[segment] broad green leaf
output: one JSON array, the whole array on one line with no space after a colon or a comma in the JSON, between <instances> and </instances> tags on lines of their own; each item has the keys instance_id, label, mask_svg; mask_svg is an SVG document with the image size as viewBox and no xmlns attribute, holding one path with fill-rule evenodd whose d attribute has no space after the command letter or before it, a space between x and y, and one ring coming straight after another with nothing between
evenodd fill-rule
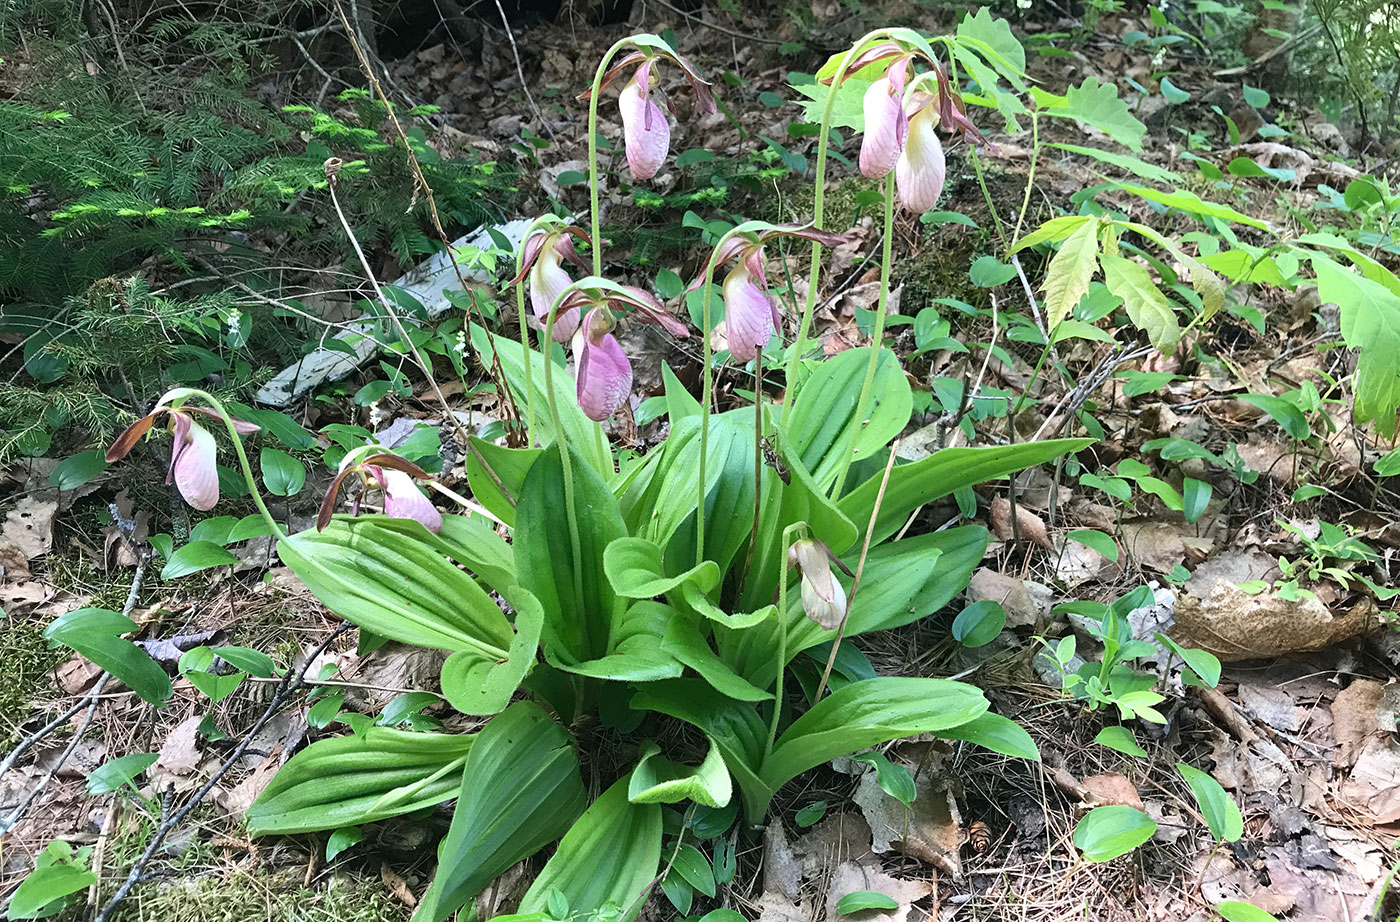
<instances>
[{"instance_id":1,"label":"broad green leaf","mask_svg":"<svg viewBox=\"0 0 1400 922\"><path fill-rule=\"evenodd\" d=\"M466 758L451 827L438 848L439 868L413 917L418 922L440 922L469 901L505 870L561 837L586 806L587 798L571 736L540 707L530 702L516 702L484 725Z\"/></svg>"},{"instance_id":2,"label":"broad green leaf","mask_svg":"<svg viewBox=\"0 0 1400 922\"><path fill-rule=\"evenodd\" d=\"M985 599L971 603L956 616L952 625L952 636L965 647L974 648L984 646L996 639L1006 625L1006 613L1001 604L995 601Z\"/></svg>"},{"instance_id":3,"label":"broad green leaf","mask_svg":"<svg viewBox=\"0 0 1400 922\"><path fill-rule=\"evenodd\" d=\"M615 593L604 572L604 553L607 546L627 533L615 498L600 476L574 456L572 466L572 497L566 496L561 455L557 444L546 450L530 469L519 501L514 542L516 568L523 588L533 593L545 610L543 642L546 651L565 663L585 662L607 654ZM578 533L580 560L572 559L570 519Z\"/></svg>"},{"instance_id":4,"label":"broad green leaf","mask_svg":"<svg viewBox=\"0 0 1400 922\"><path fill-rule=\"evenodd\" d=\"M794 818L799 828L809 828L821 820L825 815L829 806L828 801L820 800L808 804L798 810Z\"/></svg>"},{"instance_id":5,"label":"broad green leaf","mask_svg":"<svg viewBox=\"0 0 1400 922\"><path fill-rule=\"evenodd\" d=\"M969 278L973 285L983 288L992 288L1005 283L1016 277L1016 271L1014 266L1009 265L990 255L984 255L974 261L969 270Z\"/></svg>"},{"instance_id":6,"label":"broad green leaf","mask_svg":"<svg viewBox=\"0 0 1400 922\"><path fill-rule=\"evenodd\" d=\"M298 494L305 484L307 476L306 467L291 455L278 449L263 447L260 452L260 466L264 485L268 491L279 496L288 497Z\"/></svg>"},{"instance_id":7,"label":"broad green leaf","mask_svg":"<svg viewBox=\"0 0 1400 922\"><path fill-rule=\"evenodd\" d=\"M1164 168L1131 156L1105 151L1095 148L1070 144L1053 143L1046 146L1089 157L1124 169L1150 181L1169 184L1181 183L1180 175Z\"/></svg>"},{"instance_id":8,"label":"broad green leaf","mask_svg":"<svg viewBox=\"0 0 1400 922\"><path fill-rule=\"evenodd\" d=\"M873 397L864 420L855 420L856 405L870 359L869 346L844 351L821 364L803 386L789 421L790 449L810 473L819 492L831 491L846 451L853 451L850 461L860 461L883 449L908 423L912 410L912 390L896 356L887 349L881 348L872 387ZM859 430L852 447L852 429Z\"/></svg>"},{"instance_id":9,"label":"broad green leaf","mask_svg":"<svg viewBox=\"0 0 1400 922\"><path fill-rule=\"evenodd\" d=\"M1175 86L1168 77L1164 76L1159 80L1159 87L1162 94L1170 104L1177 105L1185 102L1190 99L1190 93Z\"/></svg>"},{"instance_id":10,"label":"broad green leaf","mask_svg":"<svg viewBox=\"0 0 1400 922\"><path fill-rule=\"evenodd\" d=\"M1374 466L1374 471L1378 476L1387 477L1400 474L1400 447L1392 450L1377 460Z\"/></svg>"},{"instance_id":11,"label":"broad green leaf","mask_svg":"<svg viewBox=\"0 0 1400 922\"><path fill-rule=\"evenodd\" d=\"M512 449L472 436L468 453L464 461L464 466L472 494L487 510L511 527L515 526L515 508L529 470L543 450L536 448Z\"/></svg>"},{"instance_id":12,"label":"broad green leaf","mask_svg":"<svg viewBox=\"0 0 1400 922\"><path fill-rule=\"evenodd\" d=\"M1014 243L1009 251L1014 253L1036 245L1063 241L1084 226L1090 224L1096 225L1095 219L1088 215L1069 215L1049 219L1037 229Z\"/></svg>"},{"instance_id":13,"label":"broad green leaf","mask_svg":"<svg viewBox=\"0 0 1400 922\"><path fill-rule=\"evenodd\" d=\"M1270 102L1270 94L1265 90L1245 84L1242 88L1244 101L1253 108L1263 108L1268 106Z\"/></svg>"},{"instance_id":14,"label":"broad green leaf","mask_svg":"<svg viewBox=\"0 0 1400 922\"><path fill-rule=\"evenodd\" d=\"M691 887L711 898L716 895L716 885L713 868L703 854L695 846L688 843L683 843L676 849L671 870Z\"/></svg>"},{"instance_id":15,"label":"broad green leaf","mask_svg":"<svg viewBox=\"0 0 1400 922\"><path fill-rule=\"evenodd\" d=\"M1191 789L1203 816L1212 834L1218 841L1236 842L1243 834L1243 822L1238 806L1220 784L1208 774L1184 763L1178 763L1176 768Z\"/></svg>"},{"instance_id":16,"label":"broad green leaf","mask_svg":"<svg viewBox=\"0 0 1400 922\"><path fill-rule=\"evenodd\" d=\"M237 563L237 557L218 544L203 539L188 543L176 550L161 570L161 578L166 579L174 579L207 569L220 566L226 566Z\"/></svg>"},{"instance_id":17,"label":"broad green leaf","mask_svg":"<svg viewBox=\"0 0 1400 922\"><path fill-rule=\"evenodd\" d=\"M921 733L935 733L961 726L985 713L989 704L976 687L946 680L898 677L877 677L845 686L814 705L779 736L770 755L763 760L760 777L772 793L801 773L833 758L893 740ZM766 812L767 801L757 813L751 815L752 820Z\"/></svg>"},{"instance_id":18,"label":"broad green leaf","mask_svg":"<svg viewBox=\"0 0 1400 922\"><path fill-rule=\"evenodd\" d=\"M680 765L660 755L660 747L649 741L642 745L639 754L639 761L631 776L627 798L634 803L677 803L689 800L704 806L717 808L726 806L732 797L731 777L719 748L712 743L700 766Z\"/></svg>"},{"instance_id":19,"label":"broad green leaf","mask_svg":"<svg viewBox=\"0 0 1400 922\"><path fill-rule=\"evenodd\" d=\"M73 455L65 459L56 466L50 476L50 484L62 491L73 490L91 481L105 471L107 467L103 451L89 451Z\"/></svg>"},{"instance_id":20,"label":"broad green leaf","mask_svg":"<svg viewBox=\"0 0 1400 922\"><path fill-rule=\"evenodd\" d=\"M445 801L457 795L462 785L462 769L476 736L412 732L373 726L362 735L319 740L295 755L276 775L248 811L247 820L251 835L296 834L353 826L411 812Z\"/></svg>"},{"instance_id":21,"label":"broad green leaf","mask_svg":"<svg viewBox=\"0 0 1400 922\"><path fill-rule=\"evenodd\" d=\"M939 731L937 735L944 738L967 741L1001 754L1038 762L1040 758L1038 749L1027 731L1008 718L988 712L964 724Z\"/></svg>"},{"instance_id":22,"label":"broad green leaf","mask_svg":"<svg viewBox=\"0 0 1400 922\"><path fill-rule=\"evenodd\" d=\"M1226 171L1233 175L1248 178L1268 178L1281 182L1291 182L1297 175L1296 171L1291 169L1266 167L1247 156L1238 156L1230 161L1226 167Z\"/></svg>"},{"instance_id":23,"label":"broad green leaf","mask_svg":"<svg viewBox=\"0 0 1400 922\"><path fill-rule=\"evenodd\" d=\"M1045 322L1048 328L1053 330L1073 309L1088 291L1090 283L1098 270L1098 228L1095 223L1086 222L1066 238L1051 260L1043 283Z\"/></svg>"},{"instance_id":24,"label":"broad green leaf","mask_svg":"<svg viewBox=\"0 0 1400 922\"><path fill-rule=\"evenodd\" d=\"M55 864L32 871L20 884L10 899L7 909L7 918L16 920L38 918L53 914L50 909L54 907L61 908L69 897L90 887L97 879L95 874L73 864Z\"/></svg>"},{"instance_id":25,"label":"broad green leaf","mask_svg":"<svg viewBox=\"0 0 1400 922\"><path fill-rule=\"evenodd\" d=\"M868 890L857 890L846 894L837 901L836 909L837 915L848 915L869 910L897 910L900 904L893 898L880 892Z\"/></svg>"},{"instance_id":26,"label":"broad green leaf","mask_svg":"<svg viewBox=\"0 0 1400 922\"><path fill-rule=\"evenodd\" d=\"M66 613L51 623L44 631L44 637L51 642L67 646L110 673L149 703L160 705L172 695L172 685L164 670L143 650L120 635L137 630L135 622L117 612L96 608L83 608Z\"/></svg>"},{"instance_id":27,"label":"broad green leaf","mask_svg":"<svg viewBox=\"0 0 1400 922\"><path fill-rule=\"evenodd\" d=\"M492 357L496 357L518 407L523 409L525 402L524 374L526 361L530 361L532 405L534 409L535 429L533 436L536 442L547 444L556 441L544 381L544 356L533 349L525 350L518 341L510 337L492 334L473 322L470 327L471 348L481 363L488 368L492 367ZM578 406L575 381L561 366L553 369L553 387L566 442L597 474L612 475L613 459L598 436L599 424L588 418Z\"/></svg>"},{"instance_id":28,"label":"broad green leaf","mask_svg":"<svg viewBox=\"0 0 1400 922\"><path fill-rule=\"evenodd\" d=\"M1215 909L1226 922L1280 922L1277 917L1247 902L1227 900L1216 905Z\"/></svg>"},{"instance_id":29,"label":"broad green leaf","mask_svg":"<svg viewBox=\"0 0 1400 922\"><path fill-rule=\"evenodd\" d=\"M1055 326L1052 337L1052 342L1056 344L1065 340L1074 338L1085 339L1102 342L1116 342L1112 334L1087 322L1073 319L1063 319Z\"/></svg>"},{"instance_id":30,"label":"broad green leaf","mask_svg":"<svg viewBox=\"0 0 1400 922\"><path fill-rule=\"evenodd\" d=\"M1021 44L1015 37L1007 20L992 15L988 7L982 6L974 13L967 13L957 26L956 36L960 41L968 43L983 56L1018 88L1024 83L1021 79L1025 71L1025 53Z\"/></svg>"},{"instance_id":31,"label":"broad green leaf","mask_svg":"<svg viewBox=\"0 0 1400 922\"><path fill-rule=\"evenodd\" d=\"M514 636L504 659L473 649L455 651L443 664L440 683L443 694L456 710L466 714L481 716L495 714L503 710L536 663L536 655L545 618L544 611L538 600L526 590L515 587L508 595L515 607Z\"/></svg>"},{"instance_id":32,"label":"broad green leaf","mask_svg":"<svg viewBox=\"0 0 1400 922\"><path fill-rule=\"evenodd\" d=\"M1004 446L944 449L916 462L895 466L891 472L872 536L872 544L878 544L901 528L908 517L919 506L951 494L957 489L974 485L1052 460L1068 452L1076 451L1092 443L1090 439L1058 439ZM884 474L880 471L842 498L838 506L863 532L868 522Z\"/></svg>"},{"instance_id":33,"label":"broad green leaf","mask_svg":"<svg viewBox=\"0 0 1400 922\"><path fill-rule=\"evenodd\" d=\"M1111 725L1103 728L1095 737L1095 742L1127 755L1142 757L1148 756L1148 752L1139 745L1130 730L1120 725Z\"/></svg>"},{"instance_id":34,"label":"broad green leaf","mask_svg":"<svg viewBox=\"0 0 1400 922\"><path fill-rule=\"evenodd\" d=\"M598 658L576 663L563 662L553 651L546 649L546 660L553 667L577 675L618 682L649 682L678 677L683 671L683 666L662 647L662 640L669 623L678 614L669 605L641 599L630 605L613 626L606 654Z\"/></svg>"},{"instance_id":35,"label":"broad green leaf","mask_svg":"<svg viewBox=\"0 0 1400 922\"><path fill-rule=\"evenodd\" d=\"M1113 537L1101 531L1089 529L1077 529L1069 532L1066 537L1092 549L1107 559L1114 562L1118 560L1119 552L1117 544Z\"/></svg>"},{"instance_id":36,"label":"broad green leaf","mask_svg":"<svg viewBox=\"0 0 1400 922\"><path fill-rule=\"evenodd\" d=\"M1206 511L1212 494L1212 488L1209 483L1192 477L1184 477L1183 482L1182 494L1183 504L1183 514L1187 524L1195 524Z\"/></svg>"},{"instance_id":37,"label":"broad green leaf","mask_svg":"<svg viewBox=\"0 0 1400 922\"><path fill-rule=\"evenodd\" d=\"M723 695L743 701L759 701L771 699L772 694L754 685L739 675L712 650L706 639L691 621L677 613L667 626L661 649L680 663L696 672L716 691ZM769 607L769 612L776 612L776 607Z\"/></svg>"},{"instance_id":38,"label":"broad green leaf","mask_svg":"<svg viewBox=\"0 0 1400 922\"><path fill-rule=\"evenodd\" d=\"M334 830L326 842L325 853L325 861L332 861L340 854L364 840L364 832L359 826L351 826Z\"/></svg>"},{"instance_id":39,"label":"broad green leaf","mask_svg":"<svg viewBox=\"0 0 1400 922\"><path fill-rule=\"evenodd\" d=\"M1087 78L1078 86L1070 86L1063 97L1032 88L1033 94L1047 115L1071 118L1102 131L1115 141L1139 153L1143 150L1142 140L1147 128L1132 115L1125 102L1119 99L1115 85L1102 83L1093 76Z\"/></svg>"},{"instance_id":40,"label":"broad green leaf","mask_svg":"<svg viewBox=\"0 0 1400 922\"><path fill-rule=\"evenodd\" d=\"M266 654L246 647L236 646L213 647L211 652L232 666L250 674L262 678L271 678L275 671L275 664L272 658Z\"/></svg>"},{"instance_id":41,"label":"broad green leaf","mask_svg":"<svg viewBox=\"0 0 1400 922\"><path fill-rule=\"evenodd\" d=\"M156 762L159 757L158 753L134 753L111 760L91 772L88 776L86 783L88 793L93 796L99 796L116 791L125 785L133 783L134 779Z\"/></svg>"},{"instance_id":42,"label":"broad green leaf","mask_svg":"<svg viewBox=\"0 0 1400 922\"><path fill-rule=\"evenodd\" d=\"M1131 807L1112 805L1093 808L1079 820L1072 837L1073 844L1080 850L1087 861L1094 862L1108 861L1130 852L1150 839L1158 826L1146 813Z\"/></svg>"},{"instance_id":43,"label":"broad green leaf","mask_svg":"<svg viewBox=\"0 0 1400 922\"><path fill-rule=\"evenodd\" d=\"M520 913L546 912L552 890L562 893L571 913L587 918L608 906L616 909L618 922L630 922L642 907L643 897L661 866L662 810L658 804L631 804L627 798L630 777L623 777L602 794L576 821L526 893L520 905Z\"/></svg>"},{"instance_id":44,"label":"broad green leaf","mask_svg":"<svg viewBox=\"0 0 1400 922\"><path fill-rule=\"evenodd\" d=\"M1165 355L1173 352L1182 334L1174 312L1146 269L1130 259L1104 252L1100 257L1104 270L1106 287L1114 294L1123 299L1124 307L1133 323L1147 333L1150 342Z\"/></svg>"},{"instance_id":45,"label":"broad green leaf","mask_svg":"<svg viewBox=\"0 0 1400 922\"><path fill-rule=\"evenodd\" d=\"M1178 190L1171 192L1165 192L1129 183L1120 182L1115 184L1118 188L1145 199L1197 215L1212 217L1247 225L1262 230L1268 230L1266 223L1227 206L1203 200L1189 191Z\"/></svg>"},{"instance_id":46,"label":"broad green leaf","mask_svg":"<svg viewBox=\"0 0 1400 922\"><path fill-rule=\"evenodd\" d=\"M195 688L205 695L212 703L216 703L226 698L238 689L246 677L244 673L238 672L219 674L195 670L185 672L185 676Z\"/></svg>"},{"instance_id":47,"label":"broad green leaf","mask_svg":"<svg viewBox=\"0 0 1400 922\"><path fill-rule=\"evenodd\" d=\"M408 522L380 516L335 517L323 532L303 531L279 542L277 553L329 610L377 635L410 644L449 651L470 650L505 660L515 634L498 605L474 580L445 557L438 542L423 536L431 534L414 521L417 531L396 523Z\"/></svg>"},{"instance_id":48,"label":"broad green leaf","mask_svg":"<svg viewBox=\"0 0 1400 922\"><path fill-rule=\"evenodd\" d=\"M1359 350L1354 384L1355 400L1355 417L1358 423L1374 421L1378 431L1388 438L1394 435L1396 411L1400 406L1400 320L1400 297L1383 285L1317 254L1313 259L1320 300L1340 305L1342 334L1348 346Z\"/></svg>"},{"instance_id":49,"label":"broad green leaf","mask_svg":"<svg viewBox=\"0 0 1400 922\"><path fill-rule=\"evenodd\" d=\"M719 569L713 561L707 560L675 576L665 576L661 549L647 539L625 536L614 540L604 551L604 569L616 594L631 599L647 599L667 594L686 582L692 582L703 592L709 592L718 584L720 576Z\"/></svg>"}]
</instances>

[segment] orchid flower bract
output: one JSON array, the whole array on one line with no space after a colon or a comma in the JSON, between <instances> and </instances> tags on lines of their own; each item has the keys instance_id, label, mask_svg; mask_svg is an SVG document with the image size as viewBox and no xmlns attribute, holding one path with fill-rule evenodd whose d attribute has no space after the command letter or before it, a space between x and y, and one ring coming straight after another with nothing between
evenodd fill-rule
<instances>
[{"instance_id":1,"label":"orchid flower bract","mask_svg":"<svg viewBox=\"0 0 1400 922\"><path fill-rule=\"evenodd\" d=\"M365 487L376 486L384 493L384 513L390 517L413 519L424 525L430 531L437 534L443 522L441 514L415 484L415 479L429 481L430 475L419 467L403 458L374 447L366 447L346 455L322 502L317 519L317 530L323 530L331 520L338 495L345 481L353 476L359 476ZM354 502L354 510L358 512L359 498Z\"/></svg>"}]
</instances>

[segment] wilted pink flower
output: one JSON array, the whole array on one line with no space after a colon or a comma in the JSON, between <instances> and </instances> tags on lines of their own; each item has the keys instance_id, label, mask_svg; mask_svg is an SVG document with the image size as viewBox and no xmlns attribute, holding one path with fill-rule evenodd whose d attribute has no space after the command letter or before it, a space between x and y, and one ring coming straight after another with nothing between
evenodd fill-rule
<instances>
[{"instance_id":1,"label":"wilted pink flower","mask_svg":"<svg viewBox=\"0 0 1400 922\"><path fill-rule=\"evenodd\" d=\"M391 517L414 519L436 534L442 526L442 515L415 484L414 479L428 480L431 476L416 465L394 454L381 452L357 459L355 453L346 456L335 479L331 483L321 505L317 521L317 530L322 530L331 520L338 494L344 482L352 475L358 475L366 488L373 484L384 492L384 513ZM357 499L353 507L357 512L359 503Z\"/></svg>"},{"instance_id":2,"label":"wilted pink flower","mask_svg":"<svg viewBox=\"0 0 1400 922\"><path fill-rule=\"evenodd\" d=\"M588 308L579 336L575 340L575 360L578 403L590 419L601 422L611 417L627 400L632 388L633 377L629 359L612 333L617 323L609 308L628 308L637 320L659 324L678 337L689 336L685 326L665 310L661 302L644 290L629 286L597 291L577 290L565 300L566 305Z\"/></svg>"},{"instance_id":3,"label":"wilted pink flower","mask_svg":"<svg viewBox=\"0 0 1400 922\"><path fill-rule=\"evenodd\" d=\"M831 248L845 239L840 235L819 231L808 225L765 225L751 233L739 233L725 241L715 259L715 264L719 265L737 257L737 262L727 275L722 286L725 309L725 333L728 349L734 358L742 362L751 361L762 351L775 333L781 329L781 314L776 300L769 294L764 265L763 244L777 236L793 236L817 241ZM690 290L696 290L706 279L702 276L690 285Z\"/></svg>"},{"instance_id":4,"label":"wilted pink flower","mask_svg":"<svg viewBox=\"0 0 1400 922\"><path fill-rule=\"evenodd\" d=\"M520 273L510 284L518 284L528 275L531 306L536 328L543 329L550 309L572 279L561 264L566 260L587 271L588 267L578 256L573 243L573 236L587 241L587 234L575 227L566 227L536 229L525 241ZM551 338L557 342L567 342L578 328L579 314L577 308L561 312L555 320Z\"/></svg>"},{"instance_id":5,"label":"wilted pink flower","mask_svg":"<svg viewBox=\"0 0 1400 922\"><path fill-rule=\"evenodd\" d=\"M808 618L825 630L836 630L846 616L847 606L847 597L844 589L832 572L831 565L834 559L825 543L810 539L801 539L789 548L788 565L798 569L801 579L800 589L803 609Z\"/></svg>"},{"instance_id":6,"label":"wilted pink flower","mask_svg":"<svg viewBox=\"0 0 1400 922\"><path fill-rule=\"evenodd\" d=\"M106 462L112 463L125 457L135 445L152 427L160 414L169 414L169 430L174 434L170 465L166 480L167 485L173 480L185 501L200 512L210 510L218 503L219 495L216 444L213 435L195 420L196 414L220 420L220 413L208 408L184 405L180 400L179 405L167 404L164 399L150 414L131 424L106 451ZM241 436L258 431L258 425L233 419L235 429Z\"/></svg>"},{"instance_id":7,"label":"wilted pink flower","mask_svg":"<svg viewBox=\"0 0 1400 922\"><path fill-rule=\"evenodd\" d=\"M605 87L617 76L628 68L635 68L619 96L620 111L623 124L623 138L630 171L635 179L649 179L657 173L664 162L670 143L670 127L664 112L653 100L651 94L656 88L654 65L661 60L669 60L683 71L696 97L698 114L712 114L717 111L710 87L691 63L682 56L649 47L645 51L637 50L625 55L604 74L599 88ZM588 98L590 91L583 94L581 98Z\"/></svg>"}]
</instances>

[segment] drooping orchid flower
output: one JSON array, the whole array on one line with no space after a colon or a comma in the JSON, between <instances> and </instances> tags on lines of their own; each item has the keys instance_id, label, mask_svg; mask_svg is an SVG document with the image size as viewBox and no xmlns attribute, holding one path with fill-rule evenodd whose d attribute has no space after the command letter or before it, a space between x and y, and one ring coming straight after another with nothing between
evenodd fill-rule
<instances>
[{"instance_id":1,"label":"drooping orchid flower","mask_svg":"<svg viewBox=\"0 0 1400 922\"><path fill-rule=\"evenodd\" d=\"M108 448L105 458L108 463L113 463L125 457L140 439L152 429L158 417L165 413L169 418L169 430L175 435L166 483L173 481L187 504L200 511L208 511L218 503L219 495L216 443L213 435L195 420L198 415L222 421L220 413L210 408L187 405L188 393L181 388L165 394L151 413L132 424ZM242 436L258 431L258 425L232 418L233 427Z\"/></svg>"},{"instance_id":2,"label":"drooping orchid flower","mask_svg":"<svg viewBox=\"0 0 1400 922\"><path fill-rule=\"evenodd\" d=\"M689 61L656 39L622 57L604 73L598 87L599 91L627 69L634 68L619 97L625 151L632 176L639 180L649 179L658 172L666 157L670 140L670 127L664 112L652 99L652 92L656 89L655 66L660 60L669 60L681 69L695 94L698 114L709 115L717 111L709 84ZM579 97L587 100L592 93L591 89Z\"/></svg>"},{"instance_id":3,"label":"drooping orchid flower","mask_svg":"<svg viewBox=\"0 0 1400 922\"><path fill-rule=\"evenodd\" d=\"M577 289L566 298L560 310L576 309L586 310L579 333L574 341L578 403L589 418L600 422L609 418L626 402L632 388L633 376L630 362L613 332L617 322L611 310L627 308L635 319L660 325L677 337L688 337L688 329L666 310L662 303L645 290L631 286L610 285L604 289Z\"/></svg>"},{"instance_id":4,"label":"drooping orchid flower","mask_svg":"<svg viewBox=\"0 0 1400 922\"><path fill-rule=\"evenodd\" d=\"M869 85L863 99L864 125L859 161L862 174L871 179L884 178L894 169L900 205L920 214L934 207L942 191L946 174L946 158L935 128L962 134L966 140L985 142L985 137L966 117L964 104L953 90L947 74L937 62L894 42L886 42L864 51L847 67L847 77L873 64L890 60L884 74ZM910 79L909 70L915 60L923 60L931 69Z\"/></svg>"},{"instance_id":5,"label":"drooping orchid flower","mask_svg":"<svg viewBox=\"0 0 1400 922\"><path fill-rule=\"evenodd\" d=\"M587 271L588 267L577 254L572 240L576 237L587 242L588 237L581 229L568 225L560 218L547 223L542 221L540 227L527 237L523 245L520 272L509 284L519 284L528 274L531 305L535 328L542 329L549 311L572 279L562 264L567 261ZM562 343L569 341L579 326L579 313L576 308L556 317L552 335L554 341Z\"/></svg>"},{"instance_id":6,"label":"drooping orchid flower","mask_svg":"<svg viewBox=\"0 0 1400 922\"><path fill-rule=\"evenodd\" d=\"M844 241L844 236L818 230L808 225L774 225L763 222L751 222L741 226L721 244L713 259L716 268L732 259L737 260L722 284L725 313L725 337L731 356L742 362L752 361L766 346L774 334L781 329L782 321L777 301L769 294L764 265L763 244L777 237L790 236L816 241L831 248ZM697 290L706 280L703 274L687 290Z\"/></svg>"},{"instance_id":7,"label":"drooping orchid flower","mask_svg":"<svg viewBox=\"0 0 1400 922\"><path fill-rule=\"evenodd\" d=\"M391 517L417 520L433 533L437 533L442 525L442 515L414 483L415 479L430 480L430 475L412 462L374 446L367 446L349 453L342 461L336 477L329 486L318 513L317 530L323 530L331 520L338 495L344 482L352 476L358 476L365 487L376 486L384 493L384 513ZM359 499L353 505L354 512L358 512Z\"/></svg>"},{"instance_id":8,"label":"drooping orchid flower","mask_svg":"<svg viewBox=\"0 0 1400 922\"><path fill-rule=\"evenodd\" d=\"M796 568L801 576L800 590L803 610L809 619L827 631L837 629L846 615L847 601L845 590L832 572L831 565L833 561L850 575L844 564L834 557L825 543L812 539L801 539L789 548L788 560L789 566Z\"/></svg>"}]
</instances>

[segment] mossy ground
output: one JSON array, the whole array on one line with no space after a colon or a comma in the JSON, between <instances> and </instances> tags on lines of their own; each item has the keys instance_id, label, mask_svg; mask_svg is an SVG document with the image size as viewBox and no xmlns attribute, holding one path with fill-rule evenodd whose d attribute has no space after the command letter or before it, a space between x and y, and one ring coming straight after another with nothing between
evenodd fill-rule
<instances>
[{"instance_id":1,"label":"mossy ground","mask_svg":"<svg viewBox=\"0 0 1400 922\"><path fill-rule=\"evenodd\" d=\"M30 702L52 686L52 671L65 657L64 651L51 649L42 632L42 627L19 619L8 618L0 632L0 662L5 665L0 671L0 752L8 752L19 739L18 722L31 712Z\"/></svg>"},{"instance_id":2,"label":"mossy ground","mask_svg":"<svg viewBox=\"0 0 1400 922\"><path fill-rule=\"evenodd\" d=\"M114 918L118 922L266 922L405 922L410 913L379 880L337 875L319 887L306 888L299 879L300 871L275 874L236 873L225 877L204 877L152 883L137 889Z\"/></svg>"}]
</instances>

